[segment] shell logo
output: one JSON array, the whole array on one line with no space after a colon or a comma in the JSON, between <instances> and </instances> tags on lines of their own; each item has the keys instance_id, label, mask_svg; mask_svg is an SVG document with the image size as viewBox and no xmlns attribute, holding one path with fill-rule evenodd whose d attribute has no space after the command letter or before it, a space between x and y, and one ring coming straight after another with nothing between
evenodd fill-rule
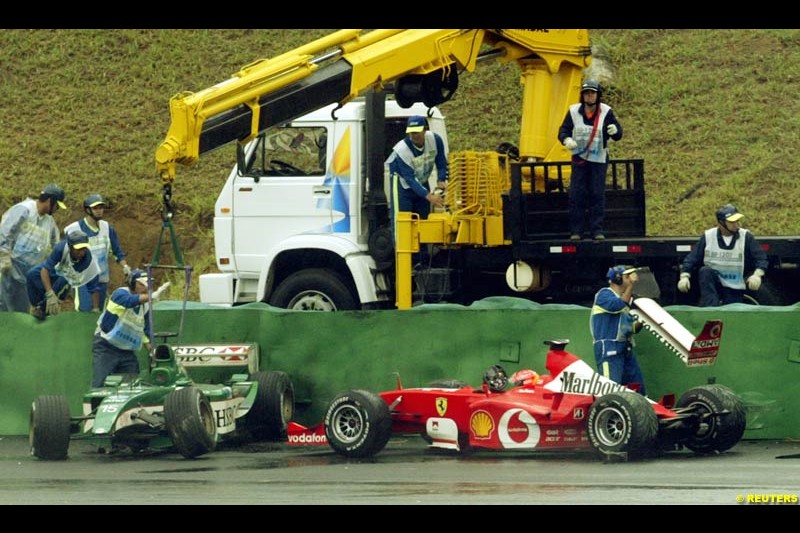
<instances>
[{"instance_id":1,"label":"shell logo","mask_svg":"<svg viewBox=\"0 0 800 533\"><path fill-rule=\"evenodd\" d=\"M471 416L470 427L475 437L481 439L485 439L490 437L495 426L493 419L486 411L477 411Z\"/></svg>"}]
</instances>

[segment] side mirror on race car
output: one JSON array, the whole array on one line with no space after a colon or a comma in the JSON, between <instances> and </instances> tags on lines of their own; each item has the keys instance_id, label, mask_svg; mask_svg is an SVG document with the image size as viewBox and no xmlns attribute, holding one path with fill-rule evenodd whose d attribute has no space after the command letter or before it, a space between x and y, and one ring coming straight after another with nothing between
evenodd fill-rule
<instances>
[{"instance_id":1,"label":"side mirror on race car","mask_svg":"<svg viewBox=\"0 0 800 533\"><path fill-rule=\"evenodd\" d=\"M499 365L492 365L484 372L483 379L483 383L487 385L492 392L499 392L503 391L508 383L508 376L504 368Z\"/></svg>"}]
</instances>

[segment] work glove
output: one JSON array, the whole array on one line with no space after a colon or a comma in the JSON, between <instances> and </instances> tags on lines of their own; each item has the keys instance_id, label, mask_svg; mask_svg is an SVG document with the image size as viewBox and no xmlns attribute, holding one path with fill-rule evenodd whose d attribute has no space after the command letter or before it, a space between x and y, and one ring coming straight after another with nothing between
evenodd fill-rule
<instances>
[{"instance_id":1,"label":"work glove","mask_svg":"<svg viewBox=\"0 0 800 533\"><path fill-rule=\"evenodd\" d=\"M51 289L46 292L46 313L49 315L55 315L59 313L61 309L61 302L55 292Z\"/></svg>"},{"instance_id":2,"label":"work glove","mask_svg":"<svg viewBox=\"0 0 800 533\"><path fill-rule=\"evenodd\" d=\"M152 301L155 301L159 299L163 293L167 290L170 285L170 282L166 282L157 288L152 294Z\"/></svg>"},{"instance_id":3,"label":"work glove","mask_svg":"<svg viewBox=\"0 0 800 533\"><path fill-rule=\"evenodd\" d=\"M131 276L132 270L128 264L126 264L122 266L122 271L126 281L129 281Z\"/></svg>"},{"instance_id":4,"label":"work glove","mask_svg":"<svg viewBox=\"0 0 800 533\"><path fill-rule=\"evenodd\" d=\"M618 133L618 129L616 125L612 123L607 126L607 132L610 136L614 136Z\"/></svg>"},{"instance_id":5,"label":"work glove","mask_svg":"<svg viewBox=\"0 0 800 533\"><path fill-rule=\"evenodd\" d=\"M761 285L762 281L762 276L764 275L764 271L759 268L746 280L747 288L752 291L758 291Z\"/></svg>"},{"instance_id":6,"label":"work glove","mask_svg":"<svg viewBox=\"0 0 800 533\"><path fill-rule=\"evenodd\" d=\"M576 149L577 149L577 142L573 139L571 137L567 137L564 141L563 144L568 150L572 151Z\"/></svg>"},{"instance_id":7,"label":"work glove","mask_svg":"<svg viewBox=\"0 0 800 533\"><path fill-rule=\"evenodd\" d=\"M690 273L681 273L680 278L677 285L678 290L683 293L688 293L691 287L690 282Z\"/></svg>"},{"instance_id":8,"label":"work glove","mask_svg":"<svg viewBox=\"0 0 800 533\"><path fill-rule=\"evenodd\" d=\"M433 205L439 207L444 207L444 201L442 197L443 196L441 196L435 192L431 193L429 193L427 197L428 201Z\"/></svg>"},{"instance_id":9,"label":"work glove","mask_svg":"<svg viewBox=\"0 0 800 533\"><path fill-rule=\"evenodd\" d=\"M0 273L7 274L12 269L12 264L10 256L4 254L0 256Z\"/></svg>"}]
</instances>

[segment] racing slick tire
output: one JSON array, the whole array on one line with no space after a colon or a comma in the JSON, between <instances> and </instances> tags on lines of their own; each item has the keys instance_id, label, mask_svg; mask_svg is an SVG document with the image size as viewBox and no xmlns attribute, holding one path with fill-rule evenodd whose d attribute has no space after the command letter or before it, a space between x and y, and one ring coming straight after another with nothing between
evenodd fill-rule
<instances>
[{"instance_id":1,"label":"racing slick tire","mask_svg":"<svg viewBox=\"0 0 800 533\"><path fill-rule=\"evenodd\" d=\"M598 398L589 409L587 431L590 443L599 455L604 458L621 455L642 455L655 444L658 432L658 421L654 410L645 397L632 391L622 391L607 394Z\"/></svg>"},{"instance_id":2,"label":"racing slick tire","mask_svg":"<svg viewBox=\"0 0 800 533\"><path fill-rule=\"evenodd\" d=\"M247 426L254 439L262 441L272 441L285 440L287 436L288 425L294 415L294 391L292 382L286 373L278 371L253 373L252 380L257 382L257 393L252 407L247 416Z\"/></svg>"},{"instance_id":3,"label":"racing slick tire","mask_svg":"<svg viewBox=\"0 0 800 533\"><path fill-rule=\"evenodd\" d=\"M71 423L68 403L65 397L60 395L47 395L37 397L32 403L29 421L29 440L31 455L43 460L63 460L67 458L70 438L70 429Z\"/></svg>"},{"instance_id":4,"label":"racing slick tire","mask_svg":"<svg viewBox=\"0 0 800 533\"><path fill-rule=\"evenodd\" d=\"M164 405L165 427L177 451L186 458L192 459L214 450L216 445L216 419L209 399L197 387L191 386L174 390L166 397Z\"/></svg>"},{"instance_id":5,"label":"racing slick tire","mask_svg":"<svg viewBox=\"0 0 800 533\"><path fill-rule=\"evenodd\" d=\"M746 413L744 405L740 398L729 388L723 385L713 384L695 387L685 392L676 404L676 408L687 408L699 415L700 421L696 431L683 442L685 446L696 453L703 454L726 451L739 442L745 430L746 422Z\"/></svg>"},{"instance_id":6,"label":"racing slick tire","mask_svg":"<svg viewBox=\"0 0 800 533\"><path fill-rule=\"evenodd\" d=\"M361 458L373 456L382 450L388 442L392 432L392 423L391 416L388 406L380 396L365 390L352 390L335 397L328 406L324 419L324 425L326 437L330 446L339 454L349 458Z\"/></svg>"},{"instance_id":7,"label":"racing slick tire","mask_svg":"<svg viewBox=\"0 0 800 533\"><path fill-rule=\"evenodd\" d=\"M359 309L353 294L339 274L329 269L306 269L294 273L290 275L278 285L268 303L273 306L298 311L325 311L354 310Z\"/></svg>"}]
</instances>

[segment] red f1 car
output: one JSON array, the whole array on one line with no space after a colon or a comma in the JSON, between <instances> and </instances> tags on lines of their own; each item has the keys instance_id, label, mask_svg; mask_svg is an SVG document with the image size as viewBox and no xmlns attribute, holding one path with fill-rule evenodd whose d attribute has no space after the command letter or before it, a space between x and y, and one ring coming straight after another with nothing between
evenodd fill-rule
<instances>
[{"instance_id":1,"label":"red f1 car","mask_svg":"<svg viewBox=\"0 0 800 533\"><path fill-rule=\"evenodd\" d=\"M397 389L376 394L365 390L352 390L338 395L329 404L323 422L311 429L290 422L289 444L320 444L326 441L338 454L353 458L371 457L383 449L392 435L420 434L433 447L460 451L472 448L499 450L592 449L605 459L626 459L685 447L697 453L721 452L730 449L742 438L746 423L744 405L730 388L717 384L699 386L686 391L675 404L674 394L655 402L595 372L588 364L565 350L569 339L545 341L549 348L545 364L550 375L539 375L531 370L520 370L509 378L502 367L494 365L484 373L482 386L478 389L454 380L436 383L423 388L403 388L399 381ZM695 343L695 350L712 361L716 354L707 352L709 344L717 347L722 323L710 320Z\"/></svg>"}]
</instances>

